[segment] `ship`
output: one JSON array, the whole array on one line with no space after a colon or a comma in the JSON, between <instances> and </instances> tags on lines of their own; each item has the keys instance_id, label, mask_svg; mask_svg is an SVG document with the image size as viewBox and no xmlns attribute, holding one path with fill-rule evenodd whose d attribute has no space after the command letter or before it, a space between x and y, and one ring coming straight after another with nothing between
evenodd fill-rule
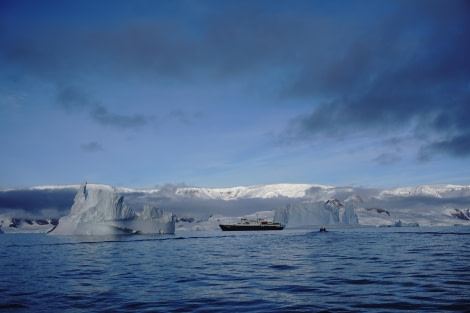
<instances>
[{"instance_id":1,"label":"ship","mask_svg":"<svg viewBox=\"0 0 470 313\"><path fill-rule=\"evenodd\" d=\"M234 224L220 224L219 227L224 231L256 231L277 230L281 230L285 227L279 223L275 223L261 219L253 220L249 220L245 218L241 218L241 222Z\"/></svg>"}]
</instances>

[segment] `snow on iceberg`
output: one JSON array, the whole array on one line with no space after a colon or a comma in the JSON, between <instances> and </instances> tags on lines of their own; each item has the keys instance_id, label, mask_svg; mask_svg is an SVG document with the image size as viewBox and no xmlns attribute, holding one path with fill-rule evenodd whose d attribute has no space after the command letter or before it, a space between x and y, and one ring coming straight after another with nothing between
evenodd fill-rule
<instances>
[{"instance_id":1,"label":"snow on iceberg","mask_svg":"<svg viewBox=\"0 0 470 313\"><path fill-rule=\"evenodd\" d=\"M56 228L52 230L49 234L54 235L97 235L118 234L133 233L156 234L172 234L175 230L175 217L172 213L166 212L158 208L146 206L141 214L136 213L129 207L125 204L123 196L115 192L114 188L107 186L93 186L93 188L87 188L87 183L83 182L76 195L69 215L61 218Z\"/></svg>"},{"instance_id":2,"label":"snow on iceberg","mask_svg":"<svg viewBox=\"0 0 470 313\"><path fill-rule=\"evenodd\" d=\"M274 222L278 222L289 227L298 227L310 225L333 225L337 224L352 225L358 224L358 217L354 210L354 205L353 201L349 201L344 204L338 200L327 200L329 201L309 202L305 202L290 204L284 207L275 209Z\"/></svg>"}]
</instances>

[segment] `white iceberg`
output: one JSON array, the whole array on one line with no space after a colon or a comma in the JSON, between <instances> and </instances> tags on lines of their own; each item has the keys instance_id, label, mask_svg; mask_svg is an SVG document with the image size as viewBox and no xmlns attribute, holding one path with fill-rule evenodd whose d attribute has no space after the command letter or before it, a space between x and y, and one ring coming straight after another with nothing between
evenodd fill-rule
<instances>
[{"instance_id":1,"label":"white iceberg","mask_svg":"<svg viewBox=\"0 0 470 313\"><path fill-rule=\"evenodd\" d=\"M277 208L275 211L274 222L278 222L289 227L299 227L313 225L335 225L339 224L346 225L354 225L358 224L358 217L354 210L354 205L352 201L347 202L345 206L340 200L327 200L329 201L309 202L303 202L294 204L290 204L284 207Z\"/></svg>"},{"instance_id":2,"label":"white iceberg","mask_svg":"<svg viewBox=\"0 0 470 313\"><path fill-rule=\"evenodd\" d=\"M154 234L173 234L175 230L175 217L172 213L166 212L158 208L146 206L141 214L136 213L124 203L124 197L116 192L114 188L107 186L93 186L93 188L87 188L87 183L83 182L76 195L69 215L61 218L56 228L52 230L49 234L54 235L96 235L119 234L131 233Z\"/></svg>"},{"instance_id":3,"label":"white iceberg","mask_svg":"<svg viewBox=\"0 0 470 313\"><path fill-rule=\"evenodd\" d=\"M345 204L344 210L341 216L341 223L344 225L354 225L359 224L359 220L358 216L355 211L355 206L353 201L346 201Z\"/></svg>"}]
</instances>

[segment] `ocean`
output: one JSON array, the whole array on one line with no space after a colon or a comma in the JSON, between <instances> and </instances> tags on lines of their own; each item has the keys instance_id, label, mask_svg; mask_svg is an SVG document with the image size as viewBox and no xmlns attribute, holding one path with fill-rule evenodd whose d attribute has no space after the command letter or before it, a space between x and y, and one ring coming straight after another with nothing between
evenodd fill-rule
<instances>
[{"instance_id":1,"label":"ocean","mask_svg":"<svg viewBox=\"0 0 470 313\"><path fill-rule=\"evenodd\" d=\"M326 232L319 232L317 228L262 232L178 232L174 235L85 236L50 236L43 234L0 234L0 311L5 312L470 312L470 227L404 227L400 228L331 228Z\"/></svg>"}]
</instances>

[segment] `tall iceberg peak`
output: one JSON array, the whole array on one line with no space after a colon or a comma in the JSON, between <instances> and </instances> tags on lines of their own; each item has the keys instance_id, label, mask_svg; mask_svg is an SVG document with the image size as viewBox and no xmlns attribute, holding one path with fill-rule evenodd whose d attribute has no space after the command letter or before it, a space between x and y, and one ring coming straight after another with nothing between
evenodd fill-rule
<instances>
[{"instance_id":1,"label":"tall iceberg peak","mask_svg":"<svg viewBox=\"0 0 470 313\"><path fill-rule=\"evenodd\" d=\"M161 209L154 208L146 206L140 216L124 203L124 197L116 192L113 187L103 186L87 186L87 182L83 182L80 187L76 195L69 215L61 218L58 225L50 234L57 235L87 235L130 233L144 233L149 234L174 233L175 227L175 216L171 213L165 212Z\"/></svg>"},{"instance_id":2,"label":"tall iceberg peak","mask_svg":"<svg viewBox=\"0 0 470 313\"><path fill-rule=\"evenodd\" d=\"M81 185L75 197L71 210L70 215L76 216L80 216L80 220L86 222L99 222L115 220L125 220L133 218L135 214L132 209L127 206L124 202L124 197L116 193L113 189L109 190L101 188L87 188L87 182L81 183Z\"/></svg>"}]
</instances>

